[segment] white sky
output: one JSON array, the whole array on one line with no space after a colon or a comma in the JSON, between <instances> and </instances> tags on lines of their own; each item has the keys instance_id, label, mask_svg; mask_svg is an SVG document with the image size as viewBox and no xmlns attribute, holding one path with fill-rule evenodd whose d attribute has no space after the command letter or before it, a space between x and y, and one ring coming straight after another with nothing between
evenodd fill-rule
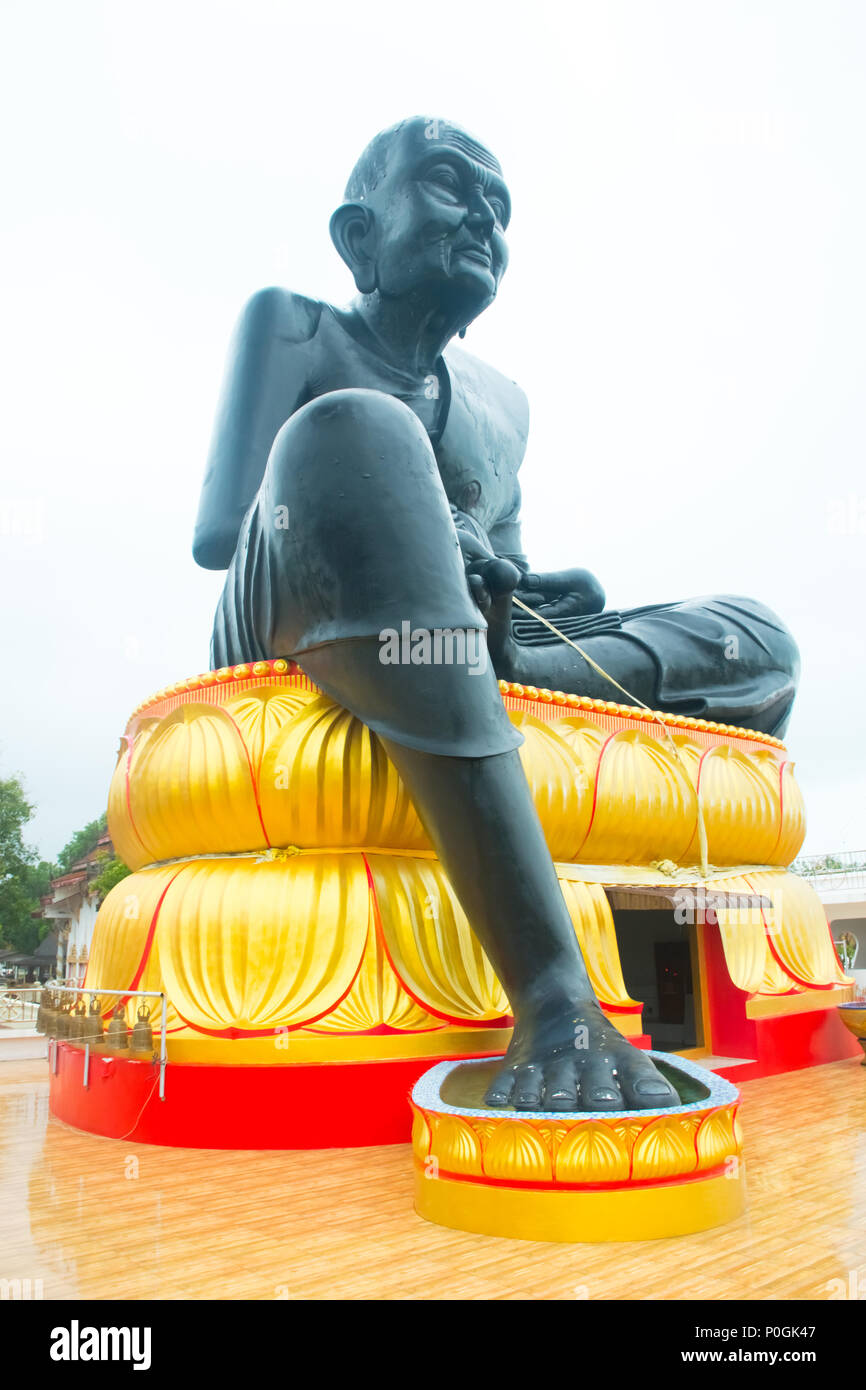
<instances>
[{"instance_id":1,"label":"white sky","mask_svg":"<svg viewBox=\"0 0 866 1390\"><path fill-rule=\"evenodd\" d=\"M206 668L212 612L223 578L193 565L189 542L229 331L246 295L271 282L343 303L352 289L326 228L356 154L378 129L409 114L443 115L467 125L498 153L512 192L511 263L496 305L469 330L465 346L509 373L527 389L534 417L524 477L526 547L535 566L585 565L599 574L613 607L726 591L754 595L778 610L800 641L805 675L787 740L808 802L807 850L866 849L864 752L866 512L864 429L866 6L829 0L635 0L564 3L346 3L4 0L0 20L3 151L0 543L4 673L0 695L0 775L21 771L38 810L29 837L47 858L104 806L119 737L131 708L161 686Z\"/></svg>"}]
</instances>

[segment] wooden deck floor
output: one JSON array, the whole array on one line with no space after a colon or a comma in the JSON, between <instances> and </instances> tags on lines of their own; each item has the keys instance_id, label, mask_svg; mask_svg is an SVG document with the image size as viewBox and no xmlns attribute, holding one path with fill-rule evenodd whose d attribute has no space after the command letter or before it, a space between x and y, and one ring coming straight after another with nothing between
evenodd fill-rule
<instances>
[{"instance_id":1,"label":"wooden deck floor","mask_svg":"<svg viewBox=\"0 0 866 1390\"><path fill-rule=\"evenodd\" d=\"M855 1060L743 1084L743 1116L750 1201L748 1215L726 1228L680 1239L630 1244L559 1246L478 1237L433 1227L414 1215L409 1147L316 1152L230 1152L163 1149L86 1136L48 1117L46 1063L31 1060L0 1065L0 1279L41 1279L45 1299L339 1298L358 1299L825 1299L857 1280L866 1293L866 1071Z\"/></svg>"}]
</instances>

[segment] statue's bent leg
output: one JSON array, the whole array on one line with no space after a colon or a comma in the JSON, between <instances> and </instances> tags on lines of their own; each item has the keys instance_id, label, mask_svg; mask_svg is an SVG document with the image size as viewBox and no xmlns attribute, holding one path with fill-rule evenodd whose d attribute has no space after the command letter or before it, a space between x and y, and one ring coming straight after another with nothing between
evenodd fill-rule
<instances>
[{"instance_id":1,"label":"statue's bent leg","mask_svg":"<svg viewBox=\"0 0 866 1390\"><path fill-rule=\"evenodd\" d=\"M507 718L491 665L487 659L415 663L423 643L394 648L380 634L484 629L469 592L448 503L426 434L408 407L378 392L348 391L321 398L294 416L277 437L255 511L250 514L215 632L215 655L231 662L278 655L292 656L321 688L380 734L409 791L465 911L507 993L515 1014L515 1033L505 1066L491 1088L490 1102L527 1108L620 1109L677 1104L676 1094L647 1058L608 1024L593 993L516 748L521 739Z\"/></svg>"}]
</instances>

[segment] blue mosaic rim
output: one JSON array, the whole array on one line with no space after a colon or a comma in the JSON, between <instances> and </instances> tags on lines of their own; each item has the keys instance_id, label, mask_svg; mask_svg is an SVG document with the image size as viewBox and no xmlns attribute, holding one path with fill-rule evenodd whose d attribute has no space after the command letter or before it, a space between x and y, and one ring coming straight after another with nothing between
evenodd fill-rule
<instances>
[{"instance_id":1,"label":"blue mosaic rim","mask_svg":"<svg viewBox=\"0 0 866 1390\"><path fill-rule=\"evenodd\" d=\"M654 1059L660 1060L702 1084L708 1089L709 1095L700 1100L672 1107L653 1107L641 1110L567 1111L515 1110L509 1107L479 1110L445 1104L440 1097L441 1087L448 1075L458 1067L482 1065L496 1059L487 1058L441 1062L423 1074L416 1083L411 1093L411 1099L419 1108L447 1114L480 1118L511 1117L555 1120L561 1122L572 1119L604 1119L643 1118L658 1114L687 1114L729 1105L739 1100L739 1092L733 1084L688 1059L672 1054L650 1050L645 1054Z\"/></svg>"},{"instance_id":2,"label":"blue mosaic rim","mask_svg":"<svg viewBox=\"0 0 866 1390\"><path fill-rule=\"evenodd\" d=\"M866 1000L843 1002L836 1005L837 1009L849 1009L862 1011L866 1011Z\"/></svg>"}]
</instances>

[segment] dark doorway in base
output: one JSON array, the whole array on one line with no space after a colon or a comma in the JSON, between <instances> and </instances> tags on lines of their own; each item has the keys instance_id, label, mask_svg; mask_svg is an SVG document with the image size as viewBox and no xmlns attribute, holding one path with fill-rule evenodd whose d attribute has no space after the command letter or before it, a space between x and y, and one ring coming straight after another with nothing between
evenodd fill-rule
<instances>
[{"instance_id":1,"label":"dark doorway in base","mask_svg":"<svg viewBox=\"0 0 866 1390\"><path fill-rule=\"evenodd\" d=\"M629 995L644 1003L643 1018L644 1031L651 1035L653 1046L659 1050L680 1051L702 1046L704 1041L701 1022L699 968L695 926L679 923L673 910L648 910L614 909L613 914L624 978Z\"/></svg>"}]
</instances>

